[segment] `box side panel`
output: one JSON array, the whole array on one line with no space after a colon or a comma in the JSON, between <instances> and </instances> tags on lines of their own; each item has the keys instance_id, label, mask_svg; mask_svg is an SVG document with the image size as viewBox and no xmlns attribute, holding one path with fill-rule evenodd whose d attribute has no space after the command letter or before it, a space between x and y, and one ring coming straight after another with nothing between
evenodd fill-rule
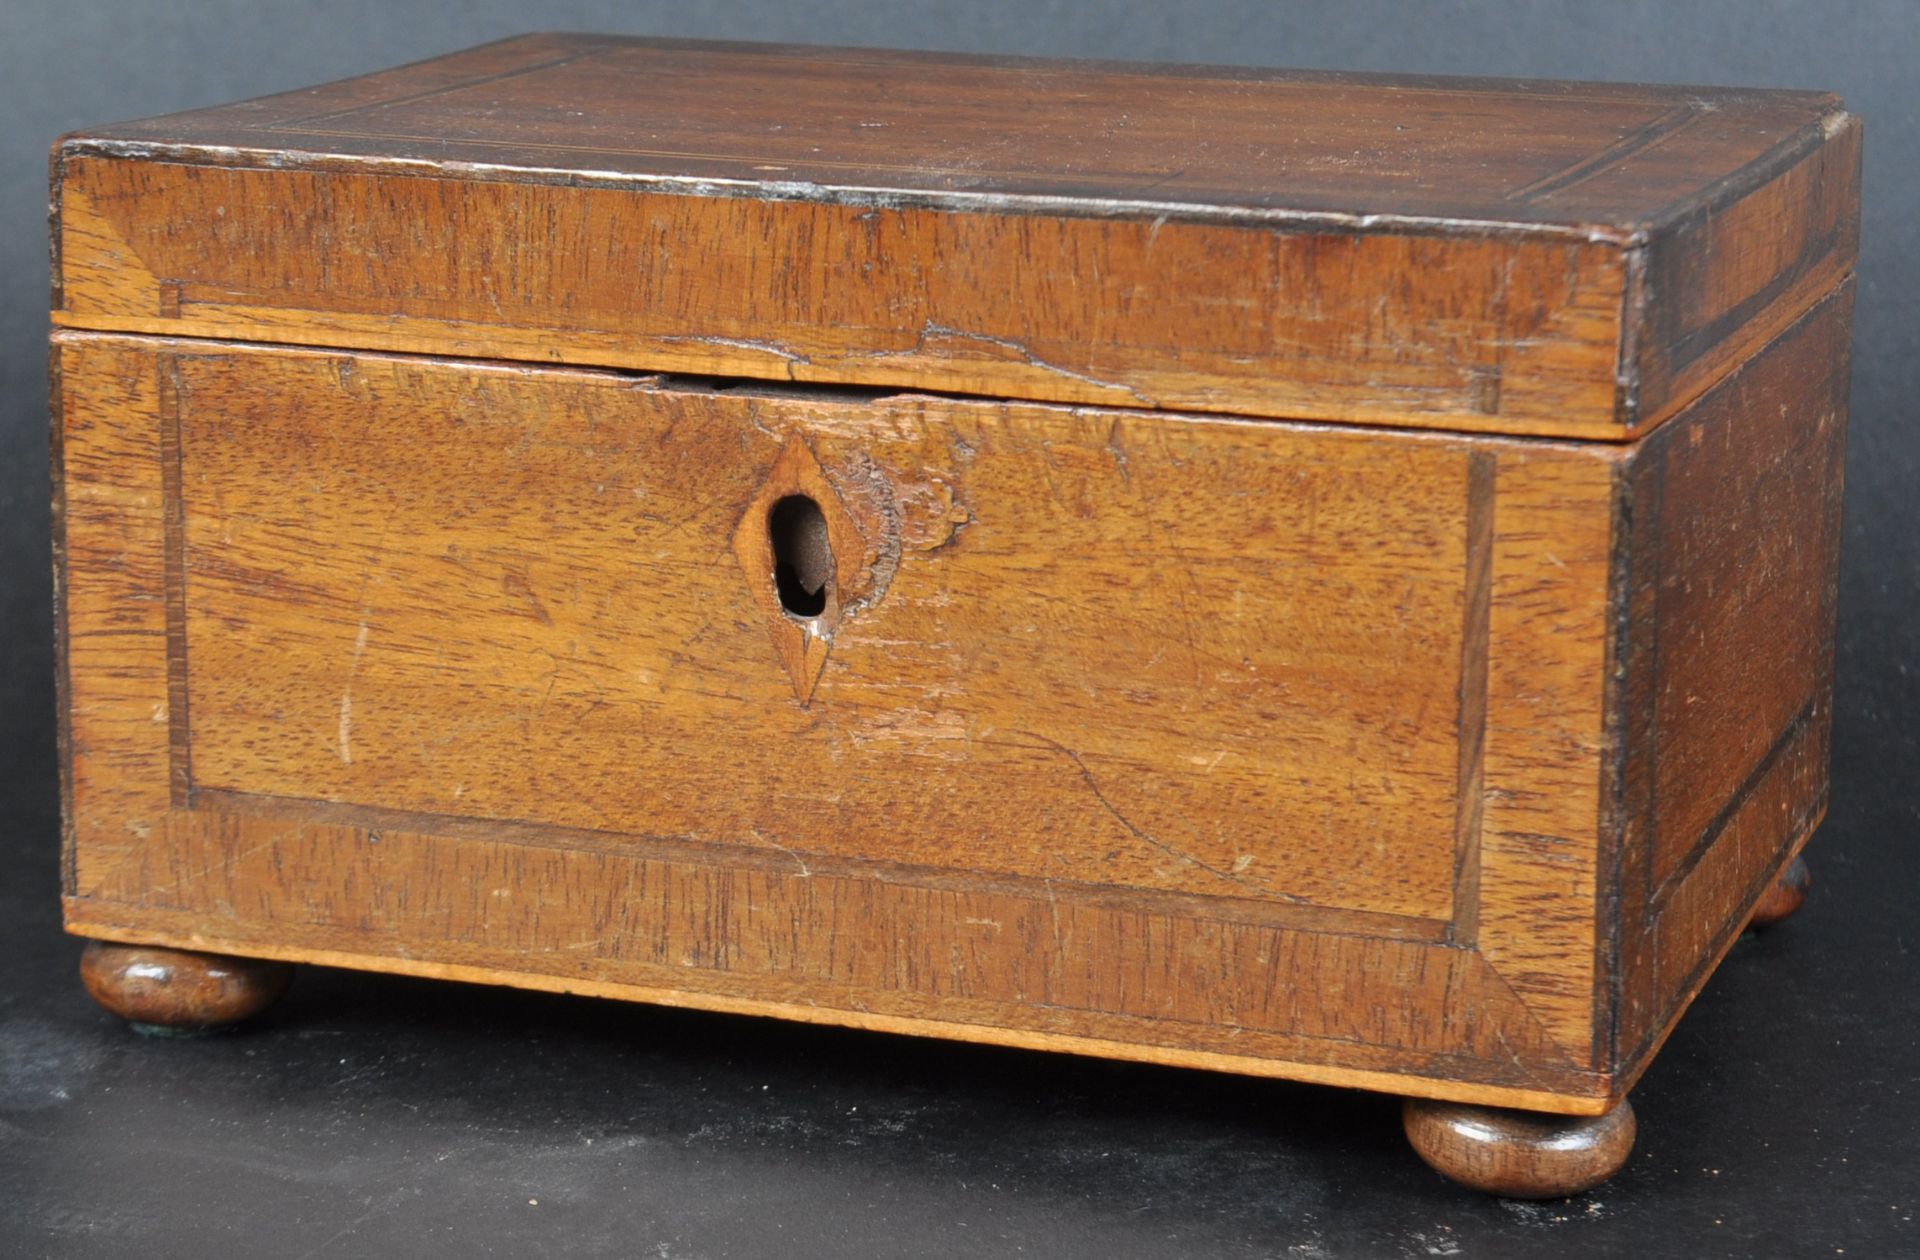
<instances>
[{"instance_id":1,"label":"box side panel","mask_svg":"<svg viewBox=\"0 0 1920 1260\"><path fill-rule=\"evenodd\" d=\"M74 153L66 158L61 200L62 326L818 382L898 386L1002 397L1484 431L1620 437L1616 379L1625 288L1623 250L1615 243L1574 238L1184 221L1177 216L1071 217L1033 212L796 200L354 170L240 169Z\"/></svg>"},{"instance_id":2,"label":"box side panel","mask_svg":"<svg viewBox=\"0 0 1920 1260\"><path fill-rule=\"evenodd\" d=\"M1064 1048L1578 1112L1605 1102L1591 1059L1598 756L1612 458L1580 447L1169 418L924 398L839 398L693 389L603 374L65 334L75 848L71 928L93 934L595 992ZM801 694L733 537L798 450L852 557L844 611L811 692Z\"/></svg>"},{"instance_id":3,"label":"box side panel","mask_svg":"<svg viewBox=\"0 0 1920 1260\"><path fill-rule=\"evenodd\" d=\"M1623 1082L1630 1081L1744 924L1756 900L1817 823L1826 807L1851 281L1842 284L1762 352L1643 445L1623 482L1632 546L1616 695L1621 717L1614 805L1620 831L1618 977L1615 1052Z\"/></svg>"}]
</instances>

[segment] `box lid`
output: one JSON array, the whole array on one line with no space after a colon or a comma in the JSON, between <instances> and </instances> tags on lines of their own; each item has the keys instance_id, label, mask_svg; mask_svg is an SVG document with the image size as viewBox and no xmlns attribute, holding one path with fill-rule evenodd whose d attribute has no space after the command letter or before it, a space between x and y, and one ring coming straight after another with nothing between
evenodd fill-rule
<instances>
[{"instance_id":1,"label":"box lid","mask_svg":"<svg viewBox=\"0 0 1920 1260\"><path fill-rule=\"evenodd\" d=\"M1069 402L1602 439L1630 439L1670 415L1847 277L1857 242L1858 124L1830 94L1157 66L569 35L533 35L306 91L69 135L54 148L56 326L959 392Z\"/></svg>"}]
</instances>

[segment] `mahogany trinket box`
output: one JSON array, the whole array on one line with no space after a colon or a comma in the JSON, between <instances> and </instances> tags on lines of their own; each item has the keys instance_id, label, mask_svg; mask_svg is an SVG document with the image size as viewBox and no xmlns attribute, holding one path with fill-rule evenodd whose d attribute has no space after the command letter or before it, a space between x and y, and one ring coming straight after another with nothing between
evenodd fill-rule
<instances>
[{"instance_id":1,"label":"mahogany trinket box","mask_svg":"<svg viewBox=\"0 0 1920 1260\"><path fill-rule=\"evenodd\" d=\"M1455 1179L1508 1195L1566 1195L1617 1170L1634 1139L1628 1091L1743 926L1789 912L1806 881L1796 855L1824 812L1860 126L1824 93L1291 73L540 34L315 89L68 136L55 147L52 335L67 915L94 996L138 1025L188 1031L243 1019L276 996L297 962L484 982L1351 1086L1403 1095L1415 1149Z\"/></svg>"}]
</instances>

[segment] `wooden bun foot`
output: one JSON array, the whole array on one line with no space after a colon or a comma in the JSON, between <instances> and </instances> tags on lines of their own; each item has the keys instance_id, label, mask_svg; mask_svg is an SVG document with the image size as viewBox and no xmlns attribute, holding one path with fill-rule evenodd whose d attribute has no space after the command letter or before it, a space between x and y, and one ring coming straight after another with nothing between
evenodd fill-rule
<instances>
[{"instance_id":1,"label":"wooden bun foot","mask_svg":"<svg viewBox=\"0 0 1920 1260\"><path fill-rule=\"evenodd\" d=\"M1566 1197L1605 1181L1624 1165L1635 1138L1635 1117L1630 1104L1624 1100L1611 1111L1599 1117L1570 1117L1409 1098L1403 1109L1403 1124L1412 1147L1430 1166L1460 1184L1504 1197L1536 1199Z\"/></svg>"},{"instance_id":2,"label":"wooden bun foot","mask_svg":"<svg viewBox=\"0 0 1920 1260\"><path fill-rule=\"evenodd\" d=\"M1750 916L1748 926L1752 928L1764 928L1781 922L1801 908L1811 887L1810 871L1803 857L1797 855L1762 897Z\"/></svg>"},{"instance_id":3,"label":"wooden bun foot","mask_svg":"<svg viewBox=\"0 0 1920 1260\"><path fill-rule=\"evenodd\" d=\"M293 969L287 964L190 951L90 941L83 952L80 969L85 989L106 1010L128 1021L135 1031L148 1035L186 1036L207 1033L239 1022L262 1012L288 988Z\"/></svg>"}]
</instances>

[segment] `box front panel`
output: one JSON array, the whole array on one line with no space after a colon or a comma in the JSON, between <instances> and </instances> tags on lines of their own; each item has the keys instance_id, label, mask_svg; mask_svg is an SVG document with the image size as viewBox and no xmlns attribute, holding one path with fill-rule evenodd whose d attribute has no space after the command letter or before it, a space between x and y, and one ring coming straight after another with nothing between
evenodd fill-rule
<instances>
[{"instance_id":1,"label":"box front panel","mask_svg":"<svg viewBox=\"0 0 1920 1260\"><path fill-rule=\"evenodd\" d=\"M1286 1074L1401 1073L1577 1107L1590 1094L1597 786L1612 462L1578 447L901 396L760 393L601 373L80 336L64 339L73 862L68 915L78 930L529 976L861 1020L957 1021L983 1037L1008 1029Z\"/></svg>"},{"instance_id":2,"label":"box front panel","mask_svg":"<svg viewBox=\"0 0 1920 1260\"><path fill-rule=\"evenodd\" d=\"M1294 902L1446 921L1451 910L1469 454L1457 445L1392 443L1284 429L906 399L831 402L670 391L611 376L526 374L384 360L179 356L172 361L182 496L188 761L193 788L783 849L791 853ZM755 500L790 444L820 467L822 516L846 519L863 550L838 625L814 635L806 615L775 614L820 643L803 699L759 599L777 580L740 562L735 531L769 532L770 509Z\"/></svg>"}]
</instances>

